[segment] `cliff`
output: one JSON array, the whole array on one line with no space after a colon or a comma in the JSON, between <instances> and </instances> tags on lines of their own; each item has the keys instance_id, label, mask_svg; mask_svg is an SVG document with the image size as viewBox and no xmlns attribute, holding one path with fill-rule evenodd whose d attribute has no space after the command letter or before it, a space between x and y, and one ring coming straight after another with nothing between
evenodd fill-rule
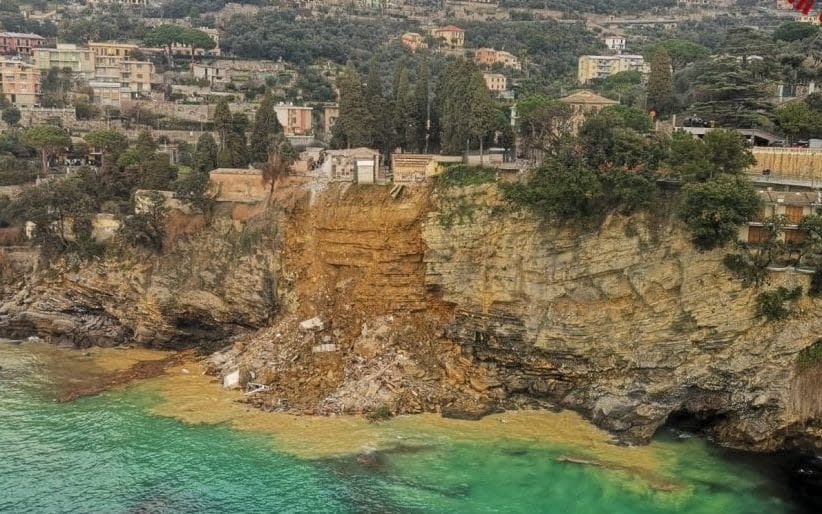
<instances>
[{"instance_id":1,"label":"cliff","mask_svg":"<svg viewBox=\"0 0 822 514\"><path fill-rule=\"evenodd\" d=\"M697 253L670 216L609 218L597 232L585 232L545 224L525 212L512 212L500 199L494 184L450 189L406 188L397 200L383 187L333 187L313 199L305 193L295 194L265 215L242 222L220 217L210 228L175 243L164 256L147 258L113 255L92 264L41 271L6 288L0 310L0 335L19 337L36 333L53 341L80 346L130 342L169 347L232 347L211 356L212 372L266 386L246 400L263 409L313 413L354 412L367 413L441 411L449 415L477 416L494 409L537 404L575 409L628 442L646 442L669 417L692 416L702 419L719 441L732 446L761 450L822 441L819 367L798 368L797 355L822 335L822 302L804 296L786 321L768 322L754 316L755 289L745 288L727 273L720 261L725 252ZM806 274L774 273L770 285L808 285Z\"/></svg>"},{"instance_id":2,"label":"cliff","mask_svg":"<svg viewBox=\"0 0 822 514\"><path fill-rule=\"evenodd\" d=\"M797 388L808 386L795 365L797 353L815 342L822 333L822 302L803 297L790 320L770 323L754 316L755 288L745 288L727 273L720 261L725 252L698 253L674 222L610 218L597 233L585 234L543 224L524 213L499 214L499 198L493 186L450 191L446 204L473 205L471 222L444 226L433 212L425 225L427 280L456 311L446 333L479 361L493 365L507 394L520 393L545 398L559 405L581 411L593 421L630 441L645 442L672 414L701 416L720 440L743 447L771 450L805 434L819 442L820 405L799 408L795 399ZM778 273L770 275L771 285L808 285L807 275ZM818 380L804 395L821 393Z\"/></svg>"}]
</instances>

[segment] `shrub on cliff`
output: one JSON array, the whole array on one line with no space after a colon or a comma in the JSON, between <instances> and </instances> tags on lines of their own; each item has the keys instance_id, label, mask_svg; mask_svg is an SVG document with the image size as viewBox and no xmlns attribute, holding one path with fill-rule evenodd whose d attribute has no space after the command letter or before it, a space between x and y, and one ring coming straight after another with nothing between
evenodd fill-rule
<instances>
[{"instance_id":1,"label":"shrub on cliff","mask_svg":"<svg viewBox=\"0 0 822 514\"><path fill-rule=\"evenodd\" d=\"M818 339L815 343L799 352L797 359L797 366L801 369L806 369L814 366L822 362L822 339Z\"/></svg>"},{"instance_id":2,"label":"shrub on cliff","mask_svg":"<svg viewBox=\"0 0 822 514\"><path fill-rule=\"evenodd\" d=\"M437 184L444 186L463 186L480 184L492 182L496 180L496 169L490 167L478 166L470 166L462 164L449 166L437 179Z\"/></svg>"},{"instance_id":3,"label":"shrub on cliff","mask_svg":"<svg viewBox=\"0 0 822 514\"><path fill-rule=\"evenodd\" d=\"M122 241L133 246L145 248L157 252L162 250L165 234L166 217L165 198L159 193L154 191L149 194L148 201L141 205L135 214L123 218L118 233L118 238Z\"/></svg>"},{"instance_id":4,"label":"shrub on cliff","mask_svg":"<svg viewBox=\"0 0 822 514\"><path fill-rule=\"evenodd\" d=\"M721 175L706 182L688 184L683 188L684 197L680 212L680 216L691 232L693 244L704 250L720 247L730 241L734 240L738 232L738 226L751 219L762 207L762 202L749 180L742 177L727 175Z\"/></svg>"},{"instance_id":5,"label":"shrub on cliff","mask_svg":"<svg viewBox=\"0 0 822 514\"><path fill-rule=\"evenodd\" d=\"M652 206L657 191L654 183L647 175L615 169L603 172L599 172L590 167L584 159L571 155L549 159L524 182L510 183L501 186L506 199L515 205L528 208L544 218L560 222L571 222L587 224L598 224L608 212L616 211L627 214Z\"/></svg>"},{"instance_id":6,"label":"shrub on cliff","mask_svg":"<svg viewBox=\"0 0 822 514\"><path fill-rule=\"evenodd\" d=\"M793 301L800 297L802 293L802 288L798 287L791 289L781 286L775 290L762 292L756 296L756 315L763 316L769 321L779 320L787 318L791 313L791 309L785 306L786 302Z\"/></svg>"}]
</instances>

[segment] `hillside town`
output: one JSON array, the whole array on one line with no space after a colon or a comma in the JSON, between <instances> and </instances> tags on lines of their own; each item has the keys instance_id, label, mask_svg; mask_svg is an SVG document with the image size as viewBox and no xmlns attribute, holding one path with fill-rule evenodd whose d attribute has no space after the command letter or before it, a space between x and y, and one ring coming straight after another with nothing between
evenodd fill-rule
<instances>
[{"instance_id":1,"label":"hillside town","mask_svg":"<svg viewBox=\"0 0 822 514\"><path fill-rule=\"evenodd\" d=\"M70 0L0 0L0 449L0 473L10 484L0 499L1 512L822 512L822 6L812 0Z\"/></svg>"},{"instance_id":2,"label":"hillside town","mask_svg":"<svg viewBox=\"0 0 822 514\"><path fill-rule=\"evenodd\" d=\"M14 243L48 229L23 216L13 205L30 187L84 173L121 186L101 193L97 215L114 228L133 215L134 191L157 190L176 205L229 198L261 202L277 180L296 181L315 193L329 183L424 185L456 164L495 168L504 180L522 181L573 138L585 142L599 118L625 131L610 136L618 148L625 136L673 153L683 136L698 141L737 135L753 157L742 168L757 188L815 191L822 179L822 93L816 89L822 68L819 19L777 1L761 1L745 19L733 13L733 2L677 2L671 8L626 6L624 14L568 13L511 2L336 2L216 2L207 8L185 0L30 2L5 2L0 16L0 89L2 101L2 221L7 239ZM653 180L688 181L673 154L642 173ZM345 48L333 50L320 44L326 29ZM270 40L269 27L293 28Z\"/></svg>"}]
</instances>

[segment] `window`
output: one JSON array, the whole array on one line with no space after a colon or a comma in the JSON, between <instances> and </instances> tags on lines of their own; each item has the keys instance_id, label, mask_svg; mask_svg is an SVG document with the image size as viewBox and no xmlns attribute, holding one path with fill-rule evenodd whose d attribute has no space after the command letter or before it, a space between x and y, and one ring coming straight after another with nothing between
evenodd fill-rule
<instances>
[{"instance_id":1,"label":"window","mask_svg":"<svg viewBox=\"0 0 822 514\"><path fill-rule=\"evenodd\" d=\"M786 213L789 223L794 224L798 224L801 220L803 216L803 208L800 206L786 206Z\"/></svg>"}]
</instances>

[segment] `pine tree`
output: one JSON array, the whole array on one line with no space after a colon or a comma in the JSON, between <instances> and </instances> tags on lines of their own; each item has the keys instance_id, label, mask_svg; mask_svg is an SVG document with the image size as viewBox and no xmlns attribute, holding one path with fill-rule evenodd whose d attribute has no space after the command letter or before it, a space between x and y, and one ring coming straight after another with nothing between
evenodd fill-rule
<instances>
[{"instance_id":1,"label":"pine tree","mask_svg":"<svg viewBox=\"0 0 822 514\"><path fill-rule=\"evenodd\" d=\"M221 147L225 147L230 133L232 130L232 115L227 100L223 98L219 100L216 106L213 119L215 129L218 133L220 138Z\"/></svg>"},{"instance_id":2,"label":"pine tree","mask_svg":"<svg viewBox=\"0 0 822 514\"><path fill-rule=\"evenodd\" d=\"M651 66L647 92L648 108L653 110L660 114L666 114L671 112L674 107L673 80L672 81L671 60L668 52L665 48L661 47L656 50L651 61Z\"/></svg>"},{"instance_id":3,"label":"pine tree","mask_svg":"<svg viewBox=\"0 0 822 514\"><path fill-rule=\"evenodd\" d=\"M250 157L252 162L262 163L267 161L272 138L274 135L282 132L282 128L278 120L274 106L274 101L270 90L266 90L264 97L255 115L255 118L250 137L249 146Z\"/></svg>"}]
</instances>

